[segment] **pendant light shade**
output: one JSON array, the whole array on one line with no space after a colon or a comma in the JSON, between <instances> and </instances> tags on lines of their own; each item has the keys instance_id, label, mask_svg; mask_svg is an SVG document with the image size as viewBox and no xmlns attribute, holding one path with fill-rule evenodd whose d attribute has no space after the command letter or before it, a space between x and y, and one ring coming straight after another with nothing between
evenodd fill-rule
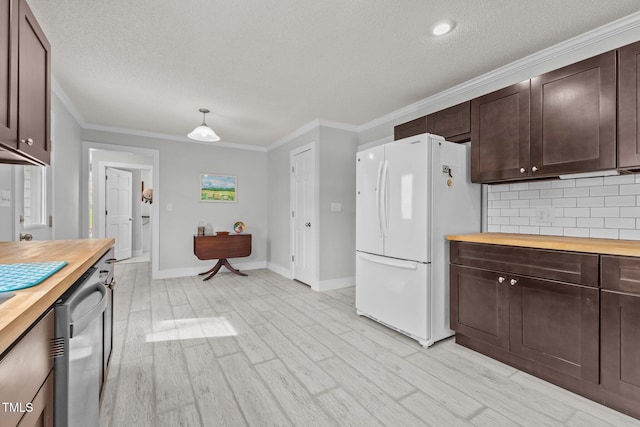
<instances>
[{"instance_id":1,"label":"pendant light shade","mask_svg":"<svg viewBox=\"0 0 640 427\"><path fill-rule=\"evenodd\" d=\"M210 110L202 108L198 110L203 114L203 120L202 124L198 126L190 133L187 136L192 139L197 141L208 142L215 142L220 140L220 138L211 128L207 126L205 120L205 116Z\"/></svg>"}]
</instances>

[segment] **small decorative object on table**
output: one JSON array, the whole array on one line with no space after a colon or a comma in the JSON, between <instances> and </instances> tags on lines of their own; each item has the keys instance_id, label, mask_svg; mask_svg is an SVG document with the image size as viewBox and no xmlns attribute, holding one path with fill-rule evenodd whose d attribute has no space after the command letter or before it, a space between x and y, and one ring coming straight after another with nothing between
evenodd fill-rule
<instances>
[{"instance_id":1,"label":"small decorative object on table","mask_svg":"<svg viewBox=\"0 0 640 427\"><path fill-rule=\"evenodd\" d=\"M243 222L239 221L234 224L234 231L237 233L242 233L246 228L245 224Z\"/></svg>"},{"instance_id":2,"label":"small decorative object on table","mask_svg":"<svg viewBox=\"0 0 640 427\"><path fill-rule=\"evenodd\" d=\"M198 236L204 236L205 234L205 226L203 221L200 221L197 228L198 232Z\"/></svg>"}]
</instances>

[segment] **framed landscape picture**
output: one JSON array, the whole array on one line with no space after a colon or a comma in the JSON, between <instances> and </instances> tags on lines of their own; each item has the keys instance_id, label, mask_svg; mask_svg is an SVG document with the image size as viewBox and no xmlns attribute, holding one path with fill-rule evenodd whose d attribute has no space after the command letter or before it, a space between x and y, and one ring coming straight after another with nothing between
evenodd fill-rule
<instances>
[{"instance_id":1,"label":"framed landscape picture","mask_svg":"<svg viewBox=\"0 0 640 427\"><path fill-rule=\"evenodd\" d=\"M237 176L202 173L200 175L200 202L214 202L233 203L237 201Z\"/></svg>"}]
</instances>

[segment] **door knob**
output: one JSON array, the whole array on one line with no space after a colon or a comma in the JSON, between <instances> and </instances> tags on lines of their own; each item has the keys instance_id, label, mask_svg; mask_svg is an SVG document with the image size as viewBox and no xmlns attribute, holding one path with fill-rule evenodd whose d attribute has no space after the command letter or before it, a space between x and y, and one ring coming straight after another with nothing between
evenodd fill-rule
<instances>
[{"instance_id":1,"label":"door knob","mask_svg":"<svg viewBox=\"0 0 640 427\"><path fill-rule=\"evenodd\" d=\"M20 233L19 238L20 241L31 241L33 238L32 234L27 233L25 234Z\"/></svg>"},{"instance_id":2,"label":"door knob","mask_svg":"<svg viewBox=\"0 0 640 427\"><path fill-rule=\"evenodd\" d=\"M310 222L306 222L308 223L305 223L305 227L309 227L307 228L311 227L311 223Z\"/></svg>"}]
</instances>

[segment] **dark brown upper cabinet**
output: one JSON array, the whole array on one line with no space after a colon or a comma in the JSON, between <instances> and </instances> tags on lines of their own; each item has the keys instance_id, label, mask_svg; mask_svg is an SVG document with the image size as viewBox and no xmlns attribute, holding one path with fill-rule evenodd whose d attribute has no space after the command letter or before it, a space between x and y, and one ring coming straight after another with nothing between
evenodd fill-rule
<instances>
[{"instance_id":1,"label":"dark brown upper cabinet","mask_svg":"<svg viewBox=\"0 0 640 427\"><path fill-rule=\"evenodd\" d=\"M50 164L50 45L25 0L20 0L19 51L18 126L18 150L37 161L46 164Z\"/></svg>"},{"instance_id":2,"label":"dark brown upper cabinet","mask_svg":"<svg viewBox=\"0 0 640 427\"><path fill-rule=\"evenodd\" d=\"M25 0L0 0L0 82L0 163L33 164L40 165L49 164L51 148L50 135L50 44Z\"/></svg>"},{"instance_id":3,"label":"dark brown upper cabinet","mask_svg":"<svg viewBox=\"0 0 640 427\"><path fill-rule=\"evenodd\" d=\"M616 51L611 51L606 53L533 78L531 82L531 176L556 176L560 174L586 172L616 168Z\"/></svg>"},{"instance_id":4,"label":"dark brown upper cabinet","mask_svg":"<svg viewBox=\"0 0 640 427\"><path fill-rule=\"evenodd\" d=\"M394 127L394 140L397 140L417 135L422 134L427 132L427 116L423 116L418 118L402 124L398 125Z\"/></svg>"},{"instance_id":5,"label":"dark brown upper cabinet","mask_svg":"<svg viewBox=\"0 0 640 427\"><path fill-rule=\"evenodd\" d=\"M529 160L530 156L530 83L528 80L471 100L471 151L472 155L471 174L472 182L493 182L516 179L530 176Z\"/></svg>"},{"instance_id":6,"label":"dark brown upper cabinet","mask_svg":"<svg viewBox=\"0 0 640 427\"><path fill-rule=\"evenodd\" d=\"M0 143L17 149L17 77L18 53L17 49L18 45L18 4L17 0L0 0Z\"/></svg>"},{"instance_id":7,"label":"dark brown upper cabinet","mask_svg":"<svg viewBox=\"0 0 640 427\"><path fill-rule=\"evenodd\" d=\"M636 169L640 167L640 136L637 129L640 124L640 110L638 106L640 99L640 86L637 81L640 77L640 42L619 48L618 105L618 164L620 168Z\"/></svg>"},{"instance_id":8,"label":"dark brown upper cabinet","mask_svg":"<svg viewBox=\"0 0 640 427\"><path fill-rule=\"evenodd\" d=\"M556 176L564 174L613 169L617 168L616 149L616 86L617 82L616 51L606 53L559 69L475 99L471 101L472 181L486 183Z\"/></svg>"},{"instance_id":9,"label":"dark brown upper cabinet","mask_svg":"<svg viewBox=\"0 0 640 427\"><path fill-rule=\"evenodd\" d=\"M471 125L470 112L470 101L465 102L428 115L426 120L427 122L427 132L433 134L443 136L447 141L458 142L465 142L470 140Z\"/></svg>"}]
</instances>

